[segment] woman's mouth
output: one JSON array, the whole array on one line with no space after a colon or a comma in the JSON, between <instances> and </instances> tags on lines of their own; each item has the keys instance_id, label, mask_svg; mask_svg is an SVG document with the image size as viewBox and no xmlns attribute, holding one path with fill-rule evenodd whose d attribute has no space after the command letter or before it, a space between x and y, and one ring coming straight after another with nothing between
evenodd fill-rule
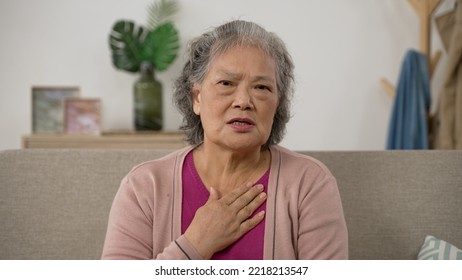
<instances>
[{"instance_id":1,"label":"woman's mouth","mask_svg":"<svg viewBox=\"0 0 462 280\"><path fill-rule=\"evenodd\" d=\"M245 118L241 118L237 119L233 119L227 123L233 128L233 129L239 132L245 132L251 130L255 125L255 124L252 120Z\"/></svg>"},{"instance_id":2,"label":"woman's mouth","mask_svg":"<svg viewBox=\"0 0 462 280\"><path fill-rule=\"evenodd\" d=\"M250 123L246 122L239 121L235 121L231 123L234 125L242 125L240 126L250 125Z\"/></svg>"}]
</instances>

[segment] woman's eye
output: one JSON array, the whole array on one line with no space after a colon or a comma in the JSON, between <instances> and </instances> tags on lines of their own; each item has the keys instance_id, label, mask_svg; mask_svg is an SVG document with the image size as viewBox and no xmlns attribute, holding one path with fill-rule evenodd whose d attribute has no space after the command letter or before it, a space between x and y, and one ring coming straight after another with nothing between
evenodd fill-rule
<instances>
[{"instance_id":1,"label":"woman's eye","mask_svg":"<svg viewBox=\"0 0 462 280\"><path fill-rule=\"evenodd\" d=\"M271 92L271 88L265 85L258 85L255 87L259 90L266 90Z\"/></svg>"},{"instance_id":2,"label":"woman's eye","mask_svg":"<svg viewBox=\"0 0 462 280\"><path fill-rule=\"evenodd\" d=\"M222 80L221 82L220 80L218 84L225 86L230 86L233 84L231 82L226 80Z\"/></svg>"}]
</instances>

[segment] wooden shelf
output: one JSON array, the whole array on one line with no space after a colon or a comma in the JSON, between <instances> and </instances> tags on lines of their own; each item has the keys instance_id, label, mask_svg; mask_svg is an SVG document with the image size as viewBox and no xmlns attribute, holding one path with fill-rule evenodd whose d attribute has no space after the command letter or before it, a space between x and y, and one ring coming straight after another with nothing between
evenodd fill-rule
<instances>
[{"instance_id":1,"label":"wooden shelf","mask_svg":"<svg viewBox=\"0 0 462 280\"><path fill-rule=\"evenodd\" d=\"M81 135L59 134L34 134L22 136L22 145L24 149L35 148L60 148L103 149L178 149L188 145L185 141L185 133L178 131L163 131L159 132L107 132L100 135Z\"/></svg>"}]
</instances>

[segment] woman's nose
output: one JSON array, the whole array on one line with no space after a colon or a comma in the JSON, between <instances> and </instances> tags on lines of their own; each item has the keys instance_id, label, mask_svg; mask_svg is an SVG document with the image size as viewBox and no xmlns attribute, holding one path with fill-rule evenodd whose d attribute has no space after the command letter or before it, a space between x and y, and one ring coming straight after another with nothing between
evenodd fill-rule
<instances>
[{"instance_id":1,"label":"woman's nose","mask_svg":"<svg viewBox=\"0 0 462 280\"><path fill-rule=\"evenodd\" d=\"M243 110L249 110L254 108L253 101L252 101L250 89L246 87L238 87L236 90L233 105L234 108L237 108Z\"/></svg>"}]
</instances>

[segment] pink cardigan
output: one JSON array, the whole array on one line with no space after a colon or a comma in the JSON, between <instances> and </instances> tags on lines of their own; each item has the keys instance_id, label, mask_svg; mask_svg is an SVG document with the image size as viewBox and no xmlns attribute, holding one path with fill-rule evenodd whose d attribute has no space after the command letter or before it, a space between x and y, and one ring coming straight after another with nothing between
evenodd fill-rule
<instances>
[{"instance_id":1,"label":"pink cardigan","mask_svg":"<svg viewBox=\"0 0 462 280\"><path fill-rule=\"evenodd\" d=\"M264 259L348 259L348 235L339 193L335 179L324 165L311 157L292 152L279 146L271 146L271 163L269 180L264 240ZM185 157L192 147L188 147L170 154L160 159L146 162L133 168L122 181L120 188L114 200L109 218L108 227L102 259L202 259L194 248L181 234L182 168Z\"/></svg>"}]
</instances>

